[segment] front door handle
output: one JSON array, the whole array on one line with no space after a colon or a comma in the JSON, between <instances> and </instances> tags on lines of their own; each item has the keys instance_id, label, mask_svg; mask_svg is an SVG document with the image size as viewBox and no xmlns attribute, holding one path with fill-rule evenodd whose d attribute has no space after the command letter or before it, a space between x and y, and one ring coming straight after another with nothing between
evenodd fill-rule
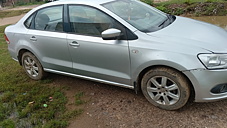
<instances>
[{"instance_id":1,"label":"front door handle","mask_svg":"<svg viewBox=\"0 0 227 128\"><path fill-rule=\"evenodd\" d=\"M37 38L34 36L33 36L29 39L32 41L37 41Z\"/></svg>"},{"instance_id":2,"label":"front door handle","mask_svg":"<svg viewBox=\"0 0 227 128\"><path fill-rule=\"evenodd\" d=\"M69 45L75 47L79 47L80 45L78 42L74 41L70 43L69 44Z\"/></svg>"}]
</instances>

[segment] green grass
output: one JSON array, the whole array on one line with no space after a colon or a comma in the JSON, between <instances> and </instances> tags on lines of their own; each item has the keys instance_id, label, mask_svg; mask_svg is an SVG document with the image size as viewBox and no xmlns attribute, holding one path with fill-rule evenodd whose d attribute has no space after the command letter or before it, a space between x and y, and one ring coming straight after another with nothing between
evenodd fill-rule
<instances>
[{"instance_id":1,"label":"green grass","mask_svg":"<svg viewBox=\"0 0 227 128\"><path fill-rule=\"evenodd\" d=\"M31 2L26 2L20 1L18 2L14 5L19 6L33 5L40 5L45 3L47 3L43 1L39 2L35 1Z\"/></svg>"},{"instance_id":2,"label":"green grass","mask_svg":"<svg viewBox=\"0 0 227 128\"><path fill-rule=\"evenodd\" d=\"M139 0L149 5L153 5L154 1L153 3L153 0Z\"/></svg>"},{"instance_id":3,"label":"green grass","mask_svg":"<svg viewBox=\"0 0 227 128\"><path fill-rule=\"evenodd\" d=\"M0 26L0 34L3 34L5 29L5 27L6 27L10 25L6 25L4 26ZM0 39L1 43L5 43L3 42L1 41L5 41L3 38L3 36L0 36Z\"/></svg>"},{"instance_id":4,"label":"green grass","mask_svg":"<svg viewBox=\"0 0 227 128\"><path fill-rule=\"evenodd\" d=\"M61 116L65 119L70 119L79 115L82 113L83 113L83 109L77 109L79 110L75 110L67 112L63 115Z\"/></svg>"},{"instance_id":5,"label":"green grass","mask_svg":"<svg viewBox=\"0 0 227 128\"><path fill-rule=\"evenodd\" d=\"M77 110L67 110L65 106L67 102L67 98L63 92L64 88L50 86L53 81L52 79L48 79L39 81L34 81L27 77L22 68L18 63L11 59L7 49L7 45L3 37L3 33L5 26L0 26L0 127L4 128L25 127L35 127L40 128L38 127L51 128L63 128L67 127L69 119L77 116L83 112L81 109ZM53 100L49 100L51 96ZM80 98L84 95L80 95L79 98ZM48 106L44 106L45 103Z\"/></svg>"},{"instance_id":6,"label":"green grass","mask_svg":"<svg viewBox=\"0 0 227 128\"><path fill-rule=\"evenodd\" d=\"M82 92L80 92L76 94L75 97L75 105L80 105L84 103L85 103L85 101L81 99L83 97L84 93Z\"/></svg>"},{"instance_id":7,"label":"green grass","mask_svg":"<svg viewBox=\"0 0 227 128\"><path fill-rule=\"evenodd\" d=\"M4 11L0 11L0 18L4 18L8 17L17 16L23 14L24 14L30 11L32 9L26 9L22 10L16 10Z\"/></svg>"},{"instance_id":8,"label":"green grass","mask_svg":"<svg viewBox=\"0 0 227 128\"><path fill-rule=\"evenodd\" d=\"M170 1L158 3L155 3L154 6L158 9L166 13L174 15L178 15L197 16L226 16L227 14L227 0L172 0Z\"/></svg>"}]
</instances>

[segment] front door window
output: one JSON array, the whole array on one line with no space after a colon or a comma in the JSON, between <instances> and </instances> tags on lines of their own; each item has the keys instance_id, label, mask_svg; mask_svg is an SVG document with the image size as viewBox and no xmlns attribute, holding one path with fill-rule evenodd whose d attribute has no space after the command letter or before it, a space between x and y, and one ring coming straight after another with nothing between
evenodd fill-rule
<instances>
[{"instance_id":1,"label":"front door window","mask_svg":"<svg viewBox=\"0 0 227 128\"><path fill-rule=\"evenodd\" d=\"M102 32L110 28L115 28L121 30L122 32L124 31L124 27L112 18L98 9L87 6L80 6L70 5L69 8L69 18L72 30L72 34L73 33L81 35L97 36L100 37Z\"/></svg>"}]
</instances>

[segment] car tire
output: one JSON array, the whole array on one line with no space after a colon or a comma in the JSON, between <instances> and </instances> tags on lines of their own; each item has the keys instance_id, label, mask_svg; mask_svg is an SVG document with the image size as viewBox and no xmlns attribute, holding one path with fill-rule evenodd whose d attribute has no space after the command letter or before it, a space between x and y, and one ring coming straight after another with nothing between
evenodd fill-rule
<instances>
[{"instance_id":1,"label":"car tire","mask_svg":"<svg viewBox=\"0 0 227 128\"><path fill-rule=\"evenodd\" d=\"M29 52L25 52L22 56L22 65L26 73L31 79L35 80L39 80L43 79L46 73L45 73L41 64L38 60L33 54Z\"/></svg>"},{"instance_id":2,"label":"car tire","mask_svg":"<svg viewBox=\"0 0 227 128\"><path fill-rule=\"evenodd\" d=\"M162 109L169 110L176 110L181 108L188 102L190 95L190 84L186 77L183 74L176 70L170 68L162 67L158 67L148 71L143 77L141 83L141 88L143 93L147 100L155 106L156 106Z\"/></svg>"}]
</instances>

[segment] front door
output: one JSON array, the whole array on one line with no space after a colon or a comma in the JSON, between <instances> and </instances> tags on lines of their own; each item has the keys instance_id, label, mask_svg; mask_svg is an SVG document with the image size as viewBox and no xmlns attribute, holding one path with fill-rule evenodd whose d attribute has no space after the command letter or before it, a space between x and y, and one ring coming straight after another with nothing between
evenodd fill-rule
<instances>
[{"instance_id":1,"label":"front door","mask_svg":"<svg viewBox=\"0 0 227 128\"><path fill-rule=\"evenodd\" d=\"M70 22L72 30L72 33L68 34L67 37L69 48L72 58L74 71L78 76L95 80L116 84L120 84L129 85L130 83L130 65L129 52L128 41L123 38L120 40L102 40L101 33L105 30L109 28L116 28L122 31L122 34L124 34L124 27L114 20L107 15L97 9L91 7L85 6L73 5L69 5L69 12Z\"/></svg>"}]
</instances>

